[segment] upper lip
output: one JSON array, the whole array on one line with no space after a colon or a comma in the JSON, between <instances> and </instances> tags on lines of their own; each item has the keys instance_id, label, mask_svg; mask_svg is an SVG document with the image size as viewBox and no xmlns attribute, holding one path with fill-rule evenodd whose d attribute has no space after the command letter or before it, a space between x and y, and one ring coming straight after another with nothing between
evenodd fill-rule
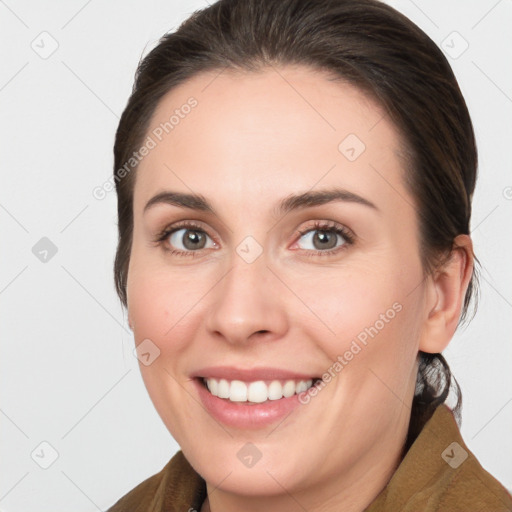
<instances>
[{"instance_id":1,"label":"upper lip","mask_svg":"<svg viewBox=\"0 0 512 512\"><path fill-rule=\"evenodd\" d=\"M231 366L213 366L203 368L196 371L190 376L194 378L210 378L232 380L237 380L251 382L261 380L306 380L315 379L316 377L312 375L289 370L272 367L261 367L248 369L244 369Z\"/></svg>"}]
</instances>

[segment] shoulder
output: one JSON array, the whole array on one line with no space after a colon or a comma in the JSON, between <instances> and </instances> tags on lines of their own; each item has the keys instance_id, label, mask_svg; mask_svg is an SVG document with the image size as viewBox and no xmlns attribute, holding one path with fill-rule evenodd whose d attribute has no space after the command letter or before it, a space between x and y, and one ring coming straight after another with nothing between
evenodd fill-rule
<instances>
[{"instance_id":1,"label":"shoulder","mask_svg":"<svg viewBox=\"0 0 512 512\"><path fill-rule=\"evenodd\" d=\"M194 508L203 501L206 493L204 480L196 473L180 450L168 462L161 471L146 479L131 490L110 507L106 512L170 512L174 510L182 510L186 511L190 508Z\"/></svg>"},{"instance_id":2,"label":"shoulder","mask_svg":"<svg viewBox=\"0 0 512 512\"><path fill-rule=\"evenodd\" d=\"M371 512L389 512L397 510L408 512L470 511L501 512L512 511L512 497L502 484L487 471L483 467L464 442L452 411L447 405L441 404L426 424L409 450L386 486L366 511Z\"/></svg>"},{"instance_id":3,"label":"shoulder","mask_svg":"<svg viewBox=\"0 0 512 512\"><path fill-rule=\"evenodd\" d=\"M429 499L436 507L431 510L445 510L449 511L464 510L512 512L512 496L498 480L483 468L472 452L462 443L455 442L447 447L442 454L447 464L443 471L436 477L431 489L432 495Z\"/></svg>"},{"instance_id":4,"label":"shoulder","mask_svg":"<svg viewBox=\"0 0 512 512\"><path fill-rule=\"evenodd\" d=\"M437 503L437 510L467 510L512 511L512 497L502 484L482 466L478 460L465 443L451 409L443 403L436 411L437 415L431 422L430 428L426 434L432 438L436 438L437 442L432 442L432 447L428 453L430 458L435 457L437 462L434 466L439 468L432 483L435 490L433 494Z\"/></svg>"}]
</instances>

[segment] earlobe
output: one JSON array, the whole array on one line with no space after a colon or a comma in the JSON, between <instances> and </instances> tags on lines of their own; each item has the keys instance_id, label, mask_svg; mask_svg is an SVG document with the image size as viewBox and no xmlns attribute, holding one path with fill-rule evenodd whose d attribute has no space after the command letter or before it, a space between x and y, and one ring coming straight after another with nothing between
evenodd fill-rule
<instances>
[{"instance_id":1,"label":"earlobe","mask_svg":"<svg viewBox=\"0 0 512 512\"><path fill-rule=\"evenodd\" d=\"M460 235L455 238L452 251L448 260L429 277L427 284L426 313L419 346L419 350L429 353L441 353L452 339L459 321L465 296L473 270L473 253L472 242L469 235Z\"/></svg>"}]
</instances>

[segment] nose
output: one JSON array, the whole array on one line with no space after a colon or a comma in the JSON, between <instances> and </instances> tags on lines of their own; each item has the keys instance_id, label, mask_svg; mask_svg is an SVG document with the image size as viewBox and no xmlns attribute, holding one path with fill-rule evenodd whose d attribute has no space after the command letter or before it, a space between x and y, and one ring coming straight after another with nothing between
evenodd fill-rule
<instances>
[{"instance_id":1,"label":"nose","mask_svg":"<svg viewBox=\"0 0 512 512\"><path fill-rule=\"evenodd\" d=\"M222 339L226 342L235 345L247 344L256 339L270 341L284 336L288 327L287 322L286 299L282 284L267 264L264 253L250 264L236 254L233 258L231 267L212 291L206 319L206 326L210 335Z\"/></svg>"}]
</instances>

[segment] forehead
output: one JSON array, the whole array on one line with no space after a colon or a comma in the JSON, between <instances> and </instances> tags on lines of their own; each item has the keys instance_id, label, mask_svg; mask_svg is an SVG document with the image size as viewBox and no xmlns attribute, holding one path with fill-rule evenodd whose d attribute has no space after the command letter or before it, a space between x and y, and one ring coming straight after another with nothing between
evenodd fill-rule
<instances>
[{"instance_id":1,"label":"forehead","mask_svg":"<svg viewBox=\"0 0 512 512\"><path fill-rule=\"evenodd\" d=\"M152 117L146 136L152 140L152 148L139 164L135 190L135 205L157 192L167 188L198 192L208 196L215 194L236 201L237 197L241 205L256 194L283 196L283 192L301 191L317 186L344 186L356 193L364 191L372 196L382 191L383 177L396 187L401 187L400 139L393 125L385 115L383 109L360 90L341 80L333 80L330 75L304 66L268 67L256 72L217 70L199 74L170 91L159 103Z\"/></svg>"}]
</instances>

